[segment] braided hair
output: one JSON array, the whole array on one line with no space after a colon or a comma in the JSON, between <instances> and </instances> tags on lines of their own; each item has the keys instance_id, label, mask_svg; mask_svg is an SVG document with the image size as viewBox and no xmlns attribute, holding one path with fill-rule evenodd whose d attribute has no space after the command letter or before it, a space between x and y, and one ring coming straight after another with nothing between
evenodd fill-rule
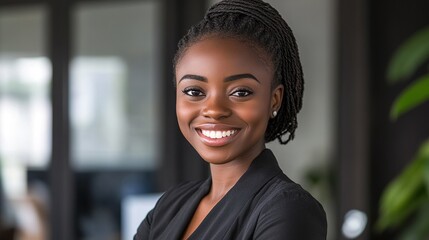
<instances>
[{"instance_id":1,"label":"braided hair","mask_svg":"<svg viewBox=\"0 0 429 240\"><path fill-rule=\"evenodd\" d=\"M284 85L284 94L281 106L276 117L269 120L265 135L265 143L278 139L281 144L286 144L294 138L294 134L297 127L297 114L300 110L302 106L303 88L303 75L297 47L296 41L290 28L281 16L276 9L261 0L224 0L210 7L203 19L198 23L190 28L188 32L179 42L177 51L174 60L174 68L176 68L178 62L185 52L192 44L197 42L210 35L216 35L241 38L251 42L266 52L273 64L275 73L273 83L273 88L280 84ZM285 134L286 138L282 138Z\"/></svg>"}]
</instances>

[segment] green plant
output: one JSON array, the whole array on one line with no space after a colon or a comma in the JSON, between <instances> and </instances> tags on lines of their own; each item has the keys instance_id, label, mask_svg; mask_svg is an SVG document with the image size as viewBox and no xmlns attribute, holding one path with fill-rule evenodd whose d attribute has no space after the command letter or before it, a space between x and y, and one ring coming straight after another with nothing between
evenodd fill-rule
<instances>
[{"instance_id":1,"label":"green plant","mask_svg":"<svg viewBox=\"0 0 429 240\"><path fill-rule=\"evenodd\" d=\"M402 173L391 182L383 192L380 202L380 215L375 227L380 231L402 225L406 219L412 219L412 223L408 225L399 238L403 240L419 240L428 239L429 235L429 139L422 143L415 157ZM387 76L389 82L394 83L408 79L425 63L429 61L429 26L415 34L403 43L403 45L398 49L389 65ZM390 115L391 119L395 120L407 112L416 107L429 100L429 73L426 74L414 80L410 85L405 88L395 100L391 108Z\"/></svg>"}]
</instances>

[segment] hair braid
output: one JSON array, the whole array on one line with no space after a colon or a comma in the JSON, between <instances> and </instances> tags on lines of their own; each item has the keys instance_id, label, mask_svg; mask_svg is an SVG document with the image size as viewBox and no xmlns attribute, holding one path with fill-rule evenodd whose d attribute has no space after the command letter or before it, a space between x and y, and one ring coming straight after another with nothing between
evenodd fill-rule
<instances>
[{"instance_id":1,"label":"hair braid","mask_svg":"<svg viewBox=\"0 0 429 240\"><path fill-rule=\"evenodd\" d=\"M265 134L265 141L269 142L277 138L281 144L285 144L294 138L295 131L298 125L297 120L297 115L302 106L302 101L304 84L302 68L299 56L297 44L291 29L280 15L277 10L261 0L224 0L210 7L203 20L193 26L183 38L179 41L178 48L174 61L174 69L188 47L194 43L211 34L222 35L243 38L255 44L268 53L274 66L275 74L273 84L274 87L280 84L284 85L284 94L281 107L278 112L278 115L274 118L270 119ZM281 138L285 135L286 139Z\"/></svg>"}]
</instances>

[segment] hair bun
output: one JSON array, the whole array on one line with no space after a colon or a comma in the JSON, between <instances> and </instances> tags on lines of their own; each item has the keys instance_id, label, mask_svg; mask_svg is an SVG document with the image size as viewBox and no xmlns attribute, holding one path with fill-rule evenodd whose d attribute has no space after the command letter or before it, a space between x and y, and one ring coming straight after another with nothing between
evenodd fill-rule
<instances>
[{"instance_id":1,"label":"hair bun","mask_svg":"<svg viewBox=\"0 0 429 240\"><path fill-rule=\"evenodd\" d=\"M285 23L278 11L269 4L261 0L224 0L209 8L206 14L206 17L214 17L220 14L229 13L238 13L243 14L256 19L268 27L273 26L277 21L281 21Z\"/></svg>"}]
</instances>

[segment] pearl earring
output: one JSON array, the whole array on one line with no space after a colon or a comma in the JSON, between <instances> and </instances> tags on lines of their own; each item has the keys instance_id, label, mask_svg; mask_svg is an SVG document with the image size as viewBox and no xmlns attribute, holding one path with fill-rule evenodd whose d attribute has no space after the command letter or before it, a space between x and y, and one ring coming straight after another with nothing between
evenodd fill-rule
<instances>
[{"instance_id":1,"label":"pearl earring","mask_svg":"<svg viewBox=\"0 0 429 240\"><path fill-rule=\"evenodd\" d=\"M277 115L277 111L273 111L272 115L273 113L273 117L274 119Z\"/></svg>"}]
</instances>

